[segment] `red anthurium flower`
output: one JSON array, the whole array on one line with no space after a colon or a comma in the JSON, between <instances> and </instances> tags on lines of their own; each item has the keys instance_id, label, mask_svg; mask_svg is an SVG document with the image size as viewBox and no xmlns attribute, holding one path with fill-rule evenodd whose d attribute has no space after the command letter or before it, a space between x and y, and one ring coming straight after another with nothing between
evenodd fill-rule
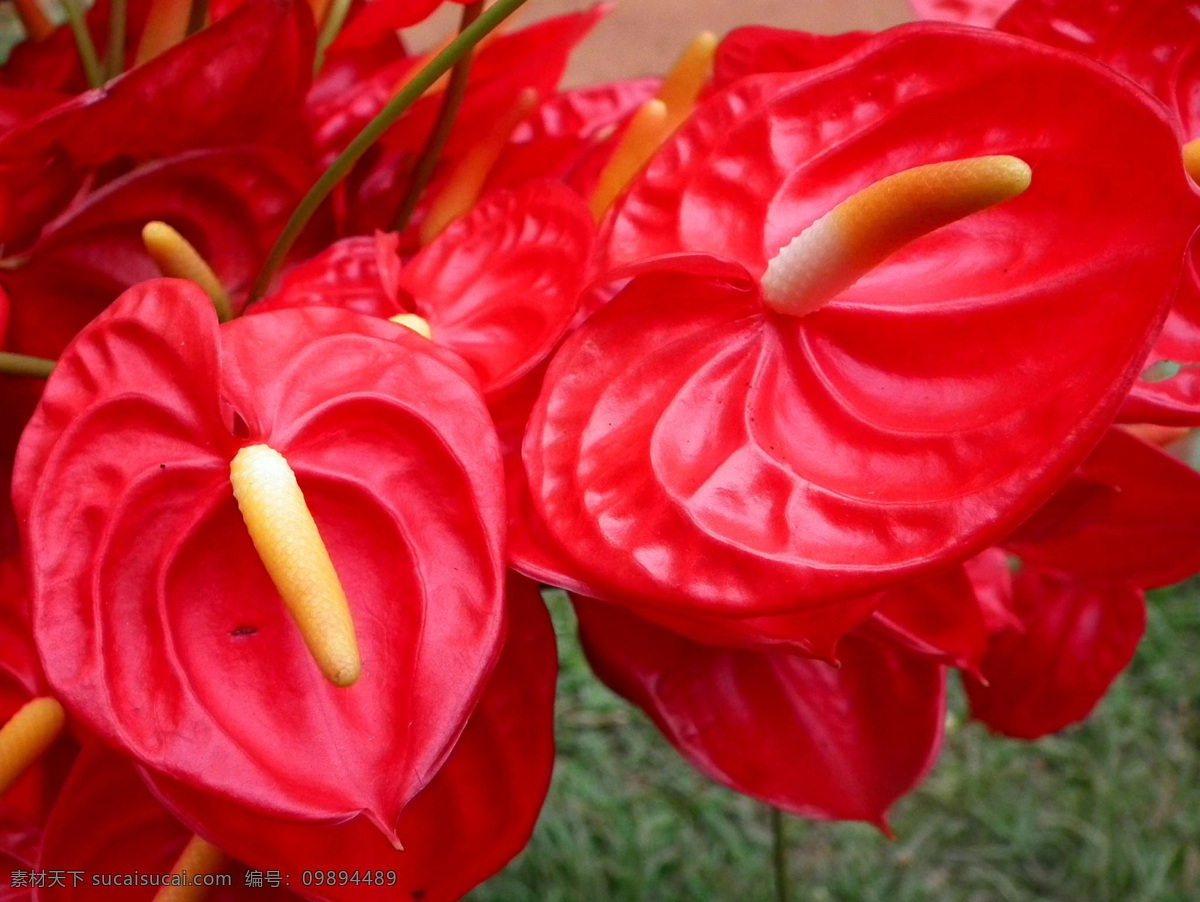
<instances>
[{"instance_id":1,"label":"red anthurium flower","mask_svg":"<svg viewBox=\"0 0 1200 902\"><path fill-rule=\"evenodd\" d=\"M539 178L554 178L565 182L585 197L589 197L595 188L600 172L620 137L620 129L644 102L654 97L661 83L659 78L641 78L586 87L557 93L542 102L513 133L510 143L497 162L488 179L488 188L515 187Z\"/></svg>"},{"instance_id":2,"label":"red anthurium flower","mask_svg":"<svg viewBox=\"0 0 1200 902\"><path fill-rule=\"evenodd\" d=\"M839 646L840 669L782 648L774 651L745 651L701 644L644 621L619 606L576 597L575 601L585 650L595 671L610 687L644 709L687 760L712 779L790 811L811 818L868 821L886 830L886 812L893 802L916 785L931 767L941 743L945 709L944 670L940 665L889 645L854 635Z\"/></svg>"},{"instance_id":3,"label":"red anthurium flower","mask_svg":"<svg viewBox=\"0 0 1200 902\"><path fill-rule=\"evenodd\" d=\"M473 368L489 401L499 398L550 354L574 318L595 231L589 213L577 194L552 182L535 182L517 190L493 193L401 267L395 235L347 239L290 273L277 294L250 309L254 311L320 304L341 306L385 318L414 313L426 321L434 341L461 355Z\"/></svg>"},{"instance_id":4,"label":"red anthurium flower","mask_svg":"<svg viewBox=\"0 0 1200 902\"><path fill-rule=\"evenodd\" d=\"M66 96L58 92L47 90L0 87L0 135L28 120L42 113L65 100Z\"/></svg>"},{"instance_id":5,"label":"red anthurium flower","mask_svg":"<svg viewBox=\"0 0 1200 902\"><path fill-rule=\"evenodd\" d=\"M1013 611L1012 569L1010 565L1010 556L1000 548L992 547L964 562L963 569L970 580L989 635L1008 629L1021 629L1021 620Z\"/></svg>"},{"instance_id":6,"label":"red anthurium flower","mask_svg":"<svg viewBox=\"0 0 1200 902\"><path fill-rule=\"evenodd\" d=\"M1087 0L1022 0L1013 4L996 25L999 29L1087 55L1123 73L1164 102L1180 123L1184 140L1200 139L1200 69L1193 50L1200 37L1200 23L1189 6L1176 0L1113 0L1101 4ZM1189 249L1180 291L1160 337L1147 360L1147 373L1136 384L1120 418L1125 422L1149 422L1183 426L1200 426L1200 276L1199 247ZM1193 179L1200 177L1200 168L1189 162ZM1171 369L1162 374L1160 362Z\"/></svg>"},{"instance_id":7,"label":"red anthurium flower","mask_svg":"<svg viewBox=\"0 0 1200 902\"><path fill-rule=\"evenodd\" d=\"M631 188L602 229L603 257L613 265L650 255L704 250L738 262L693 257L648 263L626 289L566 341L550 368L523 447L534 511L584 582L602 594L667 611L753 616L820 607L839 619L835 599L875 590L962 559L1004 536L1065 480L1112 418L1166 312L1183 250L1200 210L1177 161L1178 139L1162 113L1125 81L1066 54L986 31L914 25L880 35L835 65L808 74L748 78L704 103ZM997 154L1018 154L1032 169L1032 187L1021 196L917 238L867 273L841 271L820 237L852 220L859 205L933 172L988 171L1018 192L1030 170ZM774 293L792 277L831 280L783 302ZM1129 235L1131 210L1147 222L1147 231ZM911 169L943 160L966 160L948 168Z\"/></svg>"},{"instance_id":8,"label":"red anthurium flower","mask_svg":"<svg viewBox=\"0 0 1200 902\"><path fill-rule=\"evenodd\" d=\"M62 882L46 880L35 890L33 898L46 902L119 898L151 901L161 889L163 878L183 873L175 868L194 835L169 814L155 798L128 760L96 743L83 750L56 804L45 833L36 870L61 872ZM207 857L213 868L203 873L226 876L230 882L205 891L204 898L216 902L256 900L279 902L301 898L287 890L267 885L248 887L244 867L218 852ZM197 878L197 861L192 861L187 879ZM132 877L133 884L121 882Z\"/></svg>"},{"instance_id":9,"label":"red anthurium flower","mask_svg":"<svg viewBox=\"0 0 1200 902\"><path fill-rule=\"evenodd\" d=\"M1173 584L1200 571L1200 474L1165 452L1116 427L1109 432L1069 481L1003 544L1028 563L1054 568L1093 582L1110 583L1127 582L1145 589Z\"/></svg>"},{"instance_id":10,"label":"red anthurium flower","mask_svg":"<svg viewBox=\"0 0 1200 902\"><path fill-rule=\"evenodd\" d=\"M308 167L257 147L196 151L145 165L91 193L45 227L37 242L0 271L0 281L9 291L12 308L8 348L23 353L55 359L73 336L126 288L161 274L145 249L142 231L147 222L161 220L174 226L196 247L234 298L243 298L277 234L310 182Z\"/></svg>"},{"instance_id":11,"label":"red anthurium flower","mask_svg":"<svg viewBox=\"0 0 1200 902\"><path fill-rule=\"evenodd\" d=\"M499 449L484 405L460 359L385 322L325 307L236 319L219 330L210 300L188 281L158 280L135 286L84 330L61 357L18 451L14 496L31 582L33 626L50 684L71 713L107 742L169 777L284 817L338 820L362 814L386 832L448 754L500 650L504 516Z\"/></svg>"},{"instance_id":12,"label":"red anthurium flower","mask_svg":"<svg viewBox=\"0 0 1200 902\"><path fill-rule=\"evenodd\" d=\"M509 631L501 658L453 752L429 785L404 808L394 829L404 848L399 852L362 818L340 823L298 823L276 819L201 795L168 781L151 780L164 797L192 825L253 866L291 872L294 888L302 871L314 869L383 872L384 880L354 885L307 884L300 891L314 899L347 900L414 898L430 902L450 902L500 869L527 843L548 788L553 764L553 701L557 662L553 631L535 584L513 575L508 583Z\"/></svg>"},{"instance_id":13,"label":"red anthurium flower","mask_svg":"<svg viewBox=\"0 0 1200 902\"><path fill-rule=\"evenodd\" d=\"M909 0L910 5L915 13L922 18L985 27L993 25L1012 4L1014 0Z\"/></svg>"},{"instance_id":14,"label":"red anthurium flower","mask_svg":"<svg viewBox=\"0 0 1200 902\"><path fill-rule=\"evenodd\" d=\"M993 636L981 669L986 685L967 676L964 680L973 715L994 731L1027 740L1051 733L1087 717L1114 679L1128 664L1145 629L1145 603L1141 591L1126 583L1095 582L1030 565L1021 567L1013 577L1013 604L1022 626Z\"/></svg>"},{"instance_id":15,"label":"red anthurium flower","mask_svg":"<svg viewBox=\"0 0 1200 902\"><path fill-rule=\"evenodd\" d=\"M27 245L48 218L58 212L90 171L115 163L153 160L200 148L250 144L288 148L292 154L302 147L302 100L311 78L313 31L311 16L304 4L274 0L256 0L226 19L96 91L87 92L0 135L0 199L8 206L0 225L0 239L8 253ZM34 198L26 198L30 186L52 178L56 191L40 187Z\"/></svg>"}]
</instances>

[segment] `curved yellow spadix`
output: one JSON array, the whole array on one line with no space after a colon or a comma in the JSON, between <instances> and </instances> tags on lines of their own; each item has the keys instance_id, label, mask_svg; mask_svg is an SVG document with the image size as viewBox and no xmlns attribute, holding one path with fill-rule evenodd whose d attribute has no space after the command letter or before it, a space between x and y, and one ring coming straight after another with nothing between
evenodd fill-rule
<instances>
[{"instance_id":1,"label":"curved yellow spadix","mask_svg":"<svg viewBox=\"0 0 1200 902\"><path fill-rule=\"evenodd\" d=\"M661 100L653 99L643 104L634 115L621 140L603 170L589 203L594 218L599 221L631 180L645 165L670 133L668 108Z\"/></svg>"},{"instance_id":2,"label":"curved yellow spadix","mask_svg":"<svg viewBox=\"0 0 1200 902\"><path fill-rule=\"evenodd\" d=\"M399 314L389 318L389 321L405 327L427 339L432 339L432 329L428 321L419 315L406 313L404 314Z\"/></svg>"},{"instance_id":3,"label":"curved yellow spadix","mask_svg":"<svg viewBox=\"0 0 1200 902\"><path fill-rule=\"evenodd\" d=\"M193 836L179 856L172 870L172 874L182 876L186 875L186 882L176 886L165 886L156 893L153 902L199 902L211 894L213 887L193 884L193 878L197 875L212 875L224 873L231 862L230 857L217 847L198 836Z\"/></svg>"},{"instance_id":4,"label":"curved yellow spadix","mask_svg":"<svg viewBox=\"0 0 1200 902\"><path fill-rule=\"evenodd\" d=\"M664 80L657 93L657 97L668 107L667 135L671 134L690 114L709 76L719 40L713 32L705 31L696 36Z\"/></svg>"},{"instance_id":5,"label":"curved yellow spadix","mask_svg":"<svg viewBox=\"0 0 1200 902\"><path fill-rule=\"evenodd\" d=\"M233 315L230 299L213 270L191 244L176 230L165 222L151 221L143 228L142 235L145 248L162 274L167 277L186 279L194 282L208 294L221 322L228 322Z\"/></svg>"},{"instance_id":6,"label":"curved yellow spadix","mask_svg":"<svg viewBox=\"0 0 1200 902\"><path fill-rule=\"evenodd\" d=\"M360 676L361 664L354 627L346 597L324 543L289 464L281 454L263 443L241 448L230 464L230 476L235 498L255 548L320 670L335 686L351 686Z\"/></svg>"},{"instance_id":7,"label":"curved yellow spadix","mask_svg":"<svg viewBox=\"0 0 1200 902\"><path fill-rule=\"evenodd\" d=\"M780 313L800 316L815 311L903 246L936 229L1021 194L1031 184L1031 168L1014 156L996 155L919 166L882 179L845 200L798 235L771 260L761 282L765 304Z\"/></svg>"},{"instance_id":8,"label":"curved yellow spadix","mask_svg":"<svg viewBox=\"0 0 1200 902\"><path fill-rule=\"evenodd\" d=\"M65 724L65 711L57 700L47 697L39 697L28 702L19 709L0 730L0 795L6 792L27 769L52 745L62 732Z\"/></svg>"}]
</instances>

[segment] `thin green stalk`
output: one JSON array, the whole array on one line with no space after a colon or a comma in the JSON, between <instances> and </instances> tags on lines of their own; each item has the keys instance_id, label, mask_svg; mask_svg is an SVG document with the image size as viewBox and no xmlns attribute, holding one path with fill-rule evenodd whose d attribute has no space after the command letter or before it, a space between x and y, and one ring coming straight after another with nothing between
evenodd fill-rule
<instances>
[{"instance_id":1,"label":"thin green stalk","mask_svg":"<svg viewBox=\"0 0 1200 902\"><path fill-rule=\"evenodd\" d=\"M41 378L48 378L55 365L55 361L46 359L8 352L0 352L0 373L12 375L27 376Z\"/></svg>"},{"instance_id":2,"label":"thin green stalk","mask_svg":"<svg viewBox=\"0 0 1200 902\"><path fill-rule=\"evenodd\" d=\"M403 231L407 226L423 192L431 179L438 161L452 131L456 116L466 94L473 54L469 49L455 65L450 76L435 123L416 162L408 188L401 204L396 223L396 231ZM463 7L460 28L460 33L466 30L479 16L483 8L483 0L475 0Z\"/></svg>"},{"instance_id":3,"label":"thin green stalk","mask_svg":"<svg viewBox=\"0 0 1200 902\"><path fill-rule=\"evenodd\" d=\"M349 172L354 164L381 135L447 71L486 35L528 0L499 0L496 4L488 9L406 84L397 93L372 121L367 124L317 181L297 207L271 250L251 292L248 304L262 296L294 243L311 217L333 189Z\"/></svg>"},{"instance_id":4,"label":"thin green stalk","mask_svg":"<svg viewBox=\"0 0 1200 902\"><path fill-rule=\"evenodd\" d=\"M105 75L106 79L115 78L123 72L126 46L127 0L111 0L108 39L108 44L106 50L106 60Z\"/></svg>"},{"instance_id":5,"label":"thin green stalk","mask_svg":"<svg viewBox=\"0 0 1200 902\"><path fill-rule=\"evenodd\" d=\"M318 35L314 60L314 75L320 72L323 65L326 51L336 38L340 31L348 13L352 0L333 0Z\"/></svg>"},{"instance_id":6,"label":"thin green stalk","mask_svg":"<svg viewBox=\"0 0 1200 902\"><path fill-rule=\"evenodd\" d=\"M783 813L779 808L772 806L770 810L772 833L772 845L776 895L777 902L789 902L790 894L790 887L787 864L787 846Z\"/></svg>"},{"instance_id":7,"label":"thin green stalk","mask_svg":"<svg viewBox=\"0 0 1200 902\"><path fill-rule=\"evenodd\" d=\"M76 0L62 0L85 74L89 84L93 88L97 88L103 85L104 78L95 47L79 7Z\"/></svg>"},{"instance_id":8,"label":"thin green stalk","mask_svg":"<svg viewBox=\"0 0 1200 902\"><path fill-rule=\"evenodd\" d=\"M193 0L186 32L187 36L197 33L205 27L208 18L209 0Z\"/></svg>"}]
</instances>

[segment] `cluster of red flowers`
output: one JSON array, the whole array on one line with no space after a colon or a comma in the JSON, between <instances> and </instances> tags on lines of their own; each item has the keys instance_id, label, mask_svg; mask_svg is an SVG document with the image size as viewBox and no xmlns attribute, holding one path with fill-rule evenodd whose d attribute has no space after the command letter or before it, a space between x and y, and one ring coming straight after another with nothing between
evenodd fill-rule
<instances>
[{"instance_id":1,"label":"cluster of red flowers","mask_svg":"<svg viewBox=\"0 0 1200 902\"><path fill-rule=\"evenodd\" d=\"M929 770L941 744L948 668L962 671L973 714L997 732L1032 739L1084 718L1131 657L1145 623L1144 591L1200 572L1200 475L1186 464L1190 428L1200 427L1200 265L1189 241L1200 220L1200 70L1189 55L1200 28L1182 0L1019 0L992 29L933 23L830 37L752 27L695 42L670 75L558 92L566 57L603 8L501 33L490 29L521 0L462 3L461 35L442 53L408 54L397 31L430 15L439 0L103 0L55 28L33 0L14 0L28 34L0 72L0 460L13 489L0 514L0 867L240 875L211 898L455 899L502 867L529 839L553 768L554 638L537 583L569 589L596 674L643 709L691 763L714 779L799 815L875 822ZM1003 3L914 4L989 25ZM87 896L70 883L11 890L15 899ZM244 868L288 875L287 886L245 889Z\"/></svg>"}]
</instances>

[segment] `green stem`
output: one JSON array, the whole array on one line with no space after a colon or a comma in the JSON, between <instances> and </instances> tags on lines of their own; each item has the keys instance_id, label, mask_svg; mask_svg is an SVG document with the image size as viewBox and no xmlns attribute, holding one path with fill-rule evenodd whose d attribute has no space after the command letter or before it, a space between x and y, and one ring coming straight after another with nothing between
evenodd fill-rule
<instances>
[{"instance_id":1,"label":"green stem","mask_svg":"<svg viewBox=\"0 0 1200 902\"><path fill-rule=\"evenodd\" d=\"M105 75L107 79L115 78L123 72L124 64L126 41L127 9L127 0L111 0L108 40L106 51L106 66Z\"/></svg>"},{"instance_id":2,"label":"green stem","mask_svg":"<svg viewBox=\"0 0 1200 902\"><path fill-rule=\"evenodd\" d=\"M315 75L320 72L323 65L326 51L336 38L339 33L348 13L352 0L333 0L330 7L317 39L313 71Z\"/></svg>"},{"instance_id":3,"label":"green stem","mask_svg":"<svg viewBox=\"0 0 1200 902\"><path fill-rule=\"evenodd\" d=\"M62 0L76 45L78 53L90 87L97 88L103 85L104 79L96 50L79 7L76 0Z\"/></svg>"},{"instance_id":4,"label":"green stem","mask_svg":"<svg viewBox=\"0 0 1200 902\"><path fill-rule=\"evenodd\" d=\"M785 833L785 824L782 811L776 807L770 807L771 820L773 861L777 902L789 902L790 892L787 864L787 845Z\"/></svg>"},{"instance_id":5,"label":"green stem","mask_svg":"<svg viewBox=\"0 0 1200 902\"><path fill-rule=\"evenodd\" d=\"M269 254L248 299L248 304L262 296L297 238L313 214L333 189L349 172L354 164L379 137L448 70L470 49L528 0L498 0L407 83L397 93L372 121L367 124L317 181L295 210Z\"/></svg>"},{"instance_id":6,"label":"green stem","mask_svg":"<svg viewBox=\"0 0 1200 902\"><path fill-rule=\"evenodd\" d=\"M55 361L46 359L8 352L0 352L0 373L12 375L48 378L55 365Z\"/></svg>"},{"instance_id":7,"label":"green stem","mask_svg":"<svg viewBox=\"0 0 1200 902\"><path fill-rule=\"evenodd\" d=\"M401 204L396 223L396 231L403 231L407 226L422 194L430 181L438 161L451 133L457 113L461 106L467 90L473 53L470 49L456 64L450 76L436 120L415 165L408 189ZM475 0L463 7L460 29L461 34L479 17L483 7L483 0Z\"/></svg>"},{"instance_id":8,"label":"green stem","mask_svg":"<svg viewBox=\"0 0 1200 902\"><path fill-rule=\"evenodd\" d=\"M197 33L205 27L208 16L209 4L209 0L193 0L189 16L189 19L186 31L187 36Z\"/></svg>"}]
</instances>

